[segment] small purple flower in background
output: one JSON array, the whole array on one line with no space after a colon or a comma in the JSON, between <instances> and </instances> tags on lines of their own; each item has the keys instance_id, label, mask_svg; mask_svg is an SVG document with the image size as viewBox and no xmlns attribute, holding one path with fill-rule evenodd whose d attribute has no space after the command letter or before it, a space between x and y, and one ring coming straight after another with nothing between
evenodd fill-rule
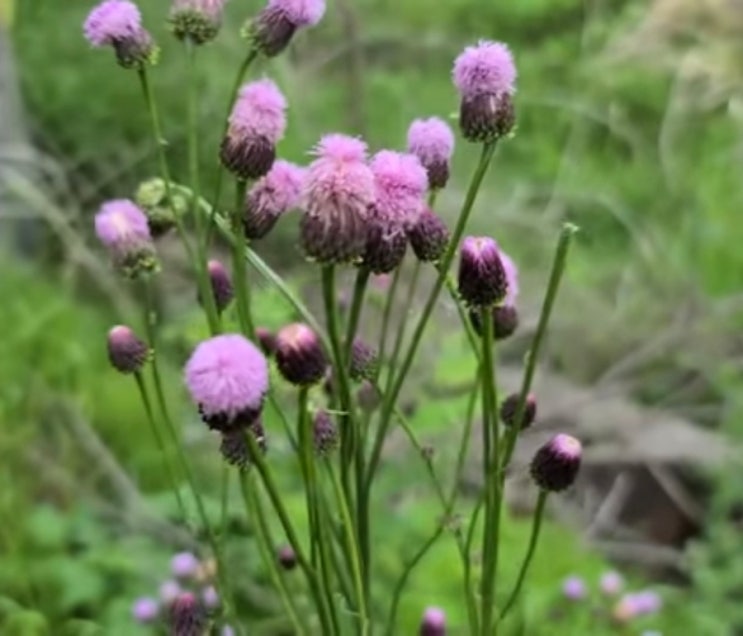
<instances>
[{"instance_id":1,"label":"small purple flower in background","mask_svg":"<svg viewBox=\"0 0 743 636\"><path fill-rule=\"evenodd\" d=\"M207 268L216 308L218 312L222 312L229 305L233 298L234 294L233 286L230 274L225 267L220 261L212 259L207 263Z\"/></svg>"},{"instance_id":2,"label":"small purple flower in background","mask_svg":"<svg viewBox=\"0 0 743 636\"><path fill-rule=\"evenodd\" d=\"M174 576L179 579L191 579L195 577L200 567L200 561L195 555L189 552L182 552L174 555L171 560L170 565L171 571Z\"/></svg>"},{"instance_id":3,"label":"small purple flower in background","mask_svg":"<svg viewBox=\"0 0 743 636\"><path fill-rule=\"evenodd\" d=\"M574 576L570 576L564 580L562 587L563 594L568 600L575 601L579 601L585 599L587 596L587 589L584 581L580 577Z\"/></svg>"},{"instance_id":4,"label":"small purple flower in background","mask_svg":"<svg viewBox=\"0 0 743 636\"><path fill-rule=\"evenodd\" d=\"M160 608L157 600L149 597L143 597L136 600L132 607L132 615L135 621L142 624L148 624L153 622L159 617Z\"/></svg>"},{"instance_id":5,"label":"small purple flower in background","mask_svg":"<svg viewBox=\"0 0 743 636\"><path fill-rule=\"evenodd\" d=\"M280 548L277 555L279 563L285 570L291 570L295 568L297 564L297 559L296 554L292 547L288 545L285 545Z\"/></svg>"},{"instance_id":6,"label":"small purple flower in background","mask_svg":"<svg viewBox=\"0 0 743 636\"><path fill-rule=\"evenodd\" d=\"M143 211L130 200L123 199L109 201L103 204L96 215L94 220L96 236L107 249L114 263L126 275L135 276L143 272L150 272L157 269L157 263L154 246L151 235L148 220Z\"/></svg>"},{"instance_id":7,"label":"small purple flower in background","mask_svg":"<svg viewBox=\"0 0 743 636\"><path fill-rule=\"evenodd\" d=\"M356 261L363 255L368 234L368 210L375 200L375 188L374 177L366 162L367 145L359 139L339 134L331 134L322 138L314 151L316 157L307 170L303 194L304 212L301 223L301 243L306 255L322 264L336 264Z\"/></svg>"},{"instance_id":8,"label":"small purple flower in background","mask_svg":"<svg viewBox=\"0 0 743 636\"><path fill-rule=\"evenodd\" d=\"M520 393L513 393L506 398L501 405L500 412L501 421L508 427L514 426L516 422L517 411L520 400ZM532 394L528 394L524 405L523 418L521 423L520 430L524 430L532 425L536 417L537 409L536 397Z\"/></svg>"},{"instance_id":9,"label":"small purple flower in background","mask_svg":"<svg viewBox=\"0 0 743 636\"><path fill-rule=\"evenodd\" d=\"M466 237L462 243L458 279L458 288L463 301L473 307L483 307L502 303L508 292L508 283L507 274L501 259L497 243L490 237Z\"/></svg>"},{"instance_id":10,"label":"small purple flower in background","mask_svg":"<svg viewBox=\"0 0 743 636\"><path fill-rule=\"evenodd\" d=\"M268 4L259 14L249 27L249 34L257 50L269 57L277 55L285 49L298 29L316 25L324 15L325 9L325 0L269 0Z\"/></svg>"},{"instance_id":11,"label":"small purple flower in background","mask_svg":"<svg viewBox=\"0 0 743 636\"><path fill-rule=\"evenodd\" d=\"M445 636L447 632L446 627L446 616L444 610L438 607L427 607L424 612L421 620L419 632L419 636Z\"/></svg>"},{"instance_id":12,"label":"small purple flower in background","mask_svg":"<svg viewBox=\"0 0 743 636\"><path fill-rule=\"evenodd\" d=\"M356 337L352 343L351 356L349 367L349 373L352 380L357 381L370 380L376 376L378 367L378 354L376 350L359 337Z\"/></svg>"},{"instance_id":13,"label":"small purple flower in background","mask_svg":"<svg viewBox=\"0 0 743 636\"><path fill-rule=\"evenodd\" d=\"M207 623L206 614L204 608L195 595L190 592L182 592L172 603L170 609L170 623L172 636L202 636Z\"/></svg>"},{"instance_id":14,"label":"small purple flower in background","mask_svg":"<svg viewBox=\"0 0 743 636\"><path fill-rule=\"evenodd\" d=\"M109 360L113 367L124 374L139 372L147 361L150 351L146 343L139 339L130 328L122 325L118 325L109 330L107 342Z\"/></svg>"},{"instance_id":15,"label":"small purple flower in background","mask_svg":"<svg viewBox=\"0 0 743 636\"><path fill-rule=\"evenodd\" d=\"M218 608L220 605L220 599L215 587L210 585L203 589L201 593L202 602L206 608L212 610Z\"/></svg>"},{"instance_id":16,"label":"small purple flower in background","mask_svg":"<svg viewBox=\"0 0 743 636\"><path fill-rule=\"evenodd\" d=\"M276 154L275 144L283 137L286 127L285 111L287 107L286 99L272 80L265 78L246 84L241 88L228 121L228 129L221 146L220 155L223 165L241 179L257 179L267 174L273 165Z\"/></svg>"},{"instance_id":17,"label":"small purple flower in background","mask_svg":"<svg viewBox=\"0 0 743 636\"><path fill-rule=\"evenodd\" d=\"M313 442L316 453L321 456L327 456L336 449L339 441L337 429L330 414L326 410L322 409L316 412L313 421Z\"/></svg>"},{"instance_id":18,"label":"small purple flower in background","mask_svg":"<svg viewBox=\"0 0 743 636\"><path fill-rule=\"evenodd\" d=\"M93 8L84 22L83 29L85 37L92 46L96 47L113 46L119 65L127 68L139 67L154 60L156 53L156 48L149 33L142 27L140 11L135 4L126 0L106 0Z\"/></svg>"},{"instance_id":19,"label":"small purple flower in background","mask_svg":"<svg viewBox=\"0 0 743 636\"><path fill-rule=\"evenodd\" d=\"M244 219L244 232L247 239L262 239L274 226L281 215L299 205L305 170L298 166L283 160L276 160L268 173L255 184L246 195Z\"/></svg>"},{"instance_id":20,"label":"small purple flower in background","mask_svg":"<svg viewBox=\"0 0 743 636\"><path fill-rule=\"evenodd\" d=\"M328 363L319 338L311 328L301 323L294 323L284 327L277 333L275 357L278 369L282 376L289 382L298 386L309 386L320 382L324 379Z\"/></svg>"},{"instance_id":21,"label":"small purple flower in background","mask_svg":"<svg viewBox=\"0 0 743 636\"><path fill-rule=\"evenodd\" d=\"M412 122L407 134L407 146L408 152L418 157L421 163L427 172L429 185L432 190L440 189L446 186L450 172L450 163L455 142L453 132L447 123L438 117L432 117L428 119L418 119Z\"/></svg>"},{"instance_id":22,"label":"small purple flower in background","mask_svg":"<svg viewBox=\"0 0 743 636\"><path fill-rule=\"evenodd\" d=\"M610 571L603 574L600 579L599 585L601 592L607 596L614 596L620 593L624 586L624 580L618 572L614 571Z\"/></svg>"},{"instance_id":23,"label":"small purple flower in background","mask_svg":"<svg viewBox=\"0 0 743 636\"><path fill-rule=\"evenodd\" d=\"M179 583L174 580L167 580L162 583L159 588L159 596L162 602L166 605L170 605L178 596L182 591Z\"/></svg>"},{"instance_id":24,"label":"small purple flower in background","mask_svg":"<svg viewBox=\"0 0 743 636\"><path fill-rule=\"evenodd\" d=\"M203 44L215 38L221 26L224 7L226 0L173 0L170 16L170 20L176 37L183 40L189 40L195 44Z\"/></svg>"},{"instance_id":25,"label":"small purple flower in background","mask_svg":"<svg viewBox=\"0 0 743 636\"><path fill-rule=\"evenodd\" d=\"M453 70L453 81L461 96L459 123L464 137L470 141L481 142L492 142L506 135L512 130L514 123L512 96L515 92L516 69L509 49L505 44L488 41L481 41L475 46L467 47L455 62Z\"/></svg>"},{"instance_id":26,"label":"small purple flower in background","mask_svg":"<svg viewBox=\"0 0 743 636\"><path fill-rule=\"evenodd\" d=\"M650 590L640 591L641 592L628 593L623 596L614 608L613 613L614 618L621 622L625 622L641 616L655 613L661 609L662 605L662 600L658 594Z\"/></svg>"},{"instance_id":27,"label":"small purple flower in background","mask_svg":"<svg viewBox=\"0 0 743 636\"><path fill-rule=\"evenodd\" d=\"M446 223L428 207L424 207L420 214L416 223L408 228L407 233L413 251L418 259L423 262L437 262L444 254L449 242L450 234Z\"/></svg>"},{"instance_id":28,"label":"small purple flower in background","mask_svg":"<svg viewBox=\"0 0 743 636\"><path fill-rule=\"evenodd\" d=\"M557 434L537 451L531 463L531 475L537 485L545 491L558 492L566 489L574 483L580 467L582 454L582 446L579 440L567 434Z\"/></svg>"},{"instance_id":29,"label":"small purple flower in background","mask_svg":"<svg viewBox=\"0 0 743 636\"><path fill-rule=\"evenodd\" d=\"M208 339L198 345L187 362L184 373L186 385L193 401L198 405L204 420L210 427L222 431L249 425L260 413L269 384L269 377L267 361L259 349L240 334L225 334Z\"/></svg>"}]
</instances>

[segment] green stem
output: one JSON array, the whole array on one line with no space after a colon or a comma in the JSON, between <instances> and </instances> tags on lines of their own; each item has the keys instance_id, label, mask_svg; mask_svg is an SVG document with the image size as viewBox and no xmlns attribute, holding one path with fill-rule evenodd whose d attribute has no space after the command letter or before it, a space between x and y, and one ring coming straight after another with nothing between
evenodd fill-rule
<instances>
[{"instance_id":1,"label":"green stem","mask_svg":"<svg viewBox=\"0 0 743 636\"><path fill-rule=\"evenodd\" d=\"M350 314L347 326L345 341L345 352L346 360L350 360L353 342L357 331L365 293L371 272L365 267L360 267L357 272L354 288Z\"/></svg>"},{"instance_id":2,"label":"green stem","mask_svg":"<svg viewBox=\"0 0 743 636\"><path fill-rule=\"evenodd\" d=\"M499 621L504 619L508 612L516 602L518 598L537 546L546 503L549 492L544 490L540 490L534 515L531 534L526 555L520 569L518 577L513 589L506 602L499 618Z\"/></svg>"},{"instance_id":3,"label":"green stem","mask_svg":"<svg viewBox=\"0 0 743 636\"><path fill-rule=\"evenodd\" d=\"M259 496L255 489L248 482L249 477L247 471L240 471L240 484L242 494L249 520L252 520L255 524L257 543L266 568L271 579L274 587L278 592L281 600L298 634L310 634L311 630L305 625L302 619L303 614L298 609L294 601L294 596L288 588L283 574L273 553L271 534Z\"/></svg>"},{"instance_id":4,"label":"green stem","mask_svg":"<svg viewBox=\"0 0 743 636\"><path fill-rule=\"evenodd\" d=\"M165 464L166 468L182 519L187 521L187 512L183 501L175 472L171 464L164 440L155 419L150 399L144 380L139 370L134 375L140 395L147 417L149 423L159 451Z\"/></svg>"},{"instance_id":5,"label":"green stem","mask_svg":"<svg viewBox=\"0 0 743 636\"><path fill-rule=\"evenodd\" d=\"M417 286L421 269L421 261L416 259L410 281L404 307L398 327L396 336L389 362L389 368L394 370L401 350L414 298L417 290ZM389 372L385 394L390 390L394 374Z\"/></svg>"},{"instance_id":6,"label":"green stem","mask_svg":"<svg viewBox=\"0 0 743 636\"><path fill-rule=\"evenodd\" d=\"M465 307L459 295L455 281L451 275L447 275L446 280L446 287L457 309L458 314L463 327L464 327L466 336L472 350L478 361L480 360L480 353L479 339L472 325Z\"/></svg>"},{"instance_id":7,"label":"green stem","mask_svg":"<svg viewBox=\"0 0 743 636\"><path fill-rule=\"evenodd\" d=\"M521 422L525 414L527 398L531 387L541 346L546 333L551 313L555 302L566 263L569 250L572 240L579 228L567 222L563 227L560 233L547 288L534 338L527 357L526 368L524 374L514 421ZM503 477L513 454L520 429L520 426L514 426L511 431L506 433L505 452L500 468Z\"/></svg>"},{"instance_id":8,"label":"green stem","mask_svg":"<svg viewBox=\"0 0 743 636\"><path fill-rule=\"evenodd\" d=\"M225 462L223 462L222 469L220 493L220 538L222 539L227 536L229 519L229 494L230 472L229 465Z\"/></svg>"},{"instance_id":9,"label":"green stem","mask_svg":"<svg viewBox=\"0 0 743 636\"><path fill-rule=\"evenodd\" d=\"M233 278L239 323L242 333L252 340L256 337L252 318L250 303L250 292L247 284L245 263L246 259L246 241L243 230L243 221L242 216L247 182L239 178L236 182L236 193L235 208L232 215L232 225L235 239L232 244Z\"/></svg>"},{"instance_id":10,"label":"green stem","mask_svg":"<svg viewBox=\"0 0 743 636\"><path fill-rule=\"evenodd\" d=\"M380 370L382 366L381 363L385 356L386 346L389 329L389 324L391 319L394 302L401 275L401 266L395 270L386 298L381 327L378 353L378 357L380 361ZM388 373L394 373L394 369L389 366Z\"/></svg>"},{"instance_id":11,"label":"green stem","mask_svg":"<svg viewBox=\"0 0 743 636\"><path fill-rule=\"evenodd\" d=\"M320 537L317 515L317 498L316 485L314 477L314 454L313 441L306 416L308 407L308 387L300 387L298 394L297 429L296 433L299 447L298 451L305 493L307 514L311 548L311 562L314 568L317 563L316 550Z\"/></svg>"},{"instance_id":12,"label":"green stem","mask_svg":"<svg viewBox=\"0 0 743 636\"><path fill-rule=\"evenodd\" d=\"M385 398L380 423L371 457L368 465L366 482L368 489L379 463L385 437L390 423L394 405L398 397L411 366L434 308L468 221L484 177L490 164L496 147L495 142L484 144L479 163L473 176L457 223L446 251L440 262L439 273L414 332L413 337L390 392Z\"/></svg>"}]
</instances>

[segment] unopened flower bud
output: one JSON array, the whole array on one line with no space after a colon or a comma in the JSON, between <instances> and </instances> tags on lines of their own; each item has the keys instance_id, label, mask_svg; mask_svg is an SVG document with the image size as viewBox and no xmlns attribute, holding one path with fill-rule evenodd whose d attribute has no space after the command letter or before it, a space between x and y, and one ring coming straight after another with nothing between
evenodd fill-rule
<instances>
[{"instance_id":1,"label":"unopened flower bud","mask_svg":"<svg viewBox=\"0 0 743 636\"><path fill-rule=\"evenodd\" d=\"M286 48L297 30L304 27L313 26L319 22L325 11L325 0L269 0L267 5L247 28L247 33L257 50L268 57L276 56Z\"/></svg>"},{"instance_id":2,"label":"unopened flower bud","mask_svg":"<svg viewBox=\"0 0 743 636\"><path fill-rule=\"evenodd\" d=\"M378 223L371 220L369 224L365 249L362 258L362 266L375 274L387 274L398 268L403 261L406 253L408 240L405 232L402 226L394 224Z\"/></svg>"},{"instance_id":3,"label":"unopened flower bud","mask_svg":"<svg viewBox=\"0 0 743 636\"><path fill-rule=\"evenodd\" d=\"M508 290L508 283L505 269L501 260L497 243L489 237L466 237L463 242L461 250L458 283L459 292L462 298L469 306L482 307L499 304L505 298Z\"/></svg>"},{"instance_id":4,"label":"unopened flower bud","mask_svg":"<svg viewBox=\"0 0 743 636\"><path fill-rule=\"evenodd\" d=\"M419 636L446 636L447 632L446 625L446 616L443 610L437 607L428 607L424 612L421 622L419 632Z\"/></svg>"},{"instance_id":5,"label":"unopened flower bud","mask_svg":"<svg viewBox=\"0 0 743 636\"><path fill-rule=\"evenodd\" d=\"M170 608L170 624L172 636L202 636L207 625L207 619L205 610L202 604L192 592L182 592L173 602Z\"/></svg>"},{"instance_id":6,"label":"unopened flower bud","mask_svg":"<svg viewBox=\"0 0 743 636\"><path fill-rule=\"evenodd\" d=\"M297 558L294 549L288 545L279 548L277 557L280 565L286 570L291 570L295 568L297 564Z\"/></svg>"},{"instance_id":7,"label":"unopened flower bud","mask_svg":"<svg viewBox=\"0 0 743 636\"><path fill-rule=\"evenodd\" d=\"M119 325L112 328L108 334L108 352L109 360L113 367L123 373L135 373L141 370L149 357L150 351L146 343L139 339L129 327Z\"/></svg>"},{"instance_id":8,"label":"unopened flower bud","mask_svg":"<svg viewBox=\"0 0 743 636\"><path fill-rule=\"evenodd\" d=\"M332 418L328 412L324 410L318 410L313 421L313 440L315 449L318 455L327 456L335 450L338 444L338 432Z\"/></svg>"},{"instance_id":9,"label":"unopened flower bud","mask_svg":"<svg viewBox=\"0 0 743 636\"><path fill-rule=\"evenodd\" d=\"M265 430L261 420L258 418L244 428L227 431L223 433L220 445L220 452L226 462L242 470L247 469L252 462L250 446L247 439L246 435L253 435L258 445L259 450L264 454L267 450L267 444Z\"/></svg>"},{"instance_id":10,"label":"unopened flower bud","mask_svg":"<svg viewBox=\"0 0 743 636\"><path fill-rule=\"evenodd\" d=\"M136 192L134 201L144 212L147 218L151 234L155 239L166 233L176 225L176 214L179 218L184 215L188 209L188 201L183 195L171 192L172 201L168 199L165 181L160 178L153 178L141 183Z\"/></svg>"},{"instance_id":11,"label":"unopened flower bud","mask_svg":"<svg viewBox=\"0 0 743 636\"><path fill-rule=\"evenodd\" d=\"M203 44L215 38L221 26L225 0L174 0L170 16L170 22L175 36L181 40L188 40L197 45Z\"/></svg>"},{"instance_id":12,"label":"unopened flower bud","mask_svg":"<svg viewBox=\"0 0 743 636\"><path fill-rule=\"evenodd\" d=\"M350 376L352 380L357 381L372 379L376 375L378 364L378 356L376 350L357 337L354 339L351 350L350 369Z\"/></svg>"},{"instance_id":13,"label":"unopened flower bud","mask_svg":"<svg viewBox=\"0 0 743 636\"><path fill-rule=\"evenodd\" d=\"M503 423L509 427L513 427L516 422L517 412L521 394L513 393L506 398L501 405L500 413L500 417ZM535 396L530 393L526 399L524 406L523 415L521 422L520 430L523 430L531 426L535 419L537 410L537 404Z\"/></svg>"},{"instance_id":14,"label":"unopened flower bud","mask_svg":"<svg viewBox=\"0 0 743 636\"><path fill-rule=\"evenodd\" d=\"M231 302L234 294L232 282L230 274L221 262L217 260L210 260L207 266L210 284L212 290L217 311L221 313Z\"/></svg>"},{"instance_id":15,"label":"unopened flower bud","mask_svg":"<svg viewBox=\"0 0 743 636\"><path fill-rule=\"evenodd\" d=\"M447 247L450 236L448 228L442 219L426 206L421 213L416 223L408 229L408 237L416 257L423 262L438 262L443 255Z\"/></svg>"},{"instance_id":16,"label":"unopened flower bud","mask_svg":"<svg viewBox=\"0 0 743 636\"><path fill-rule=\"evenodd\" d=\"M281 375L290 383L300 386L307 386L318 383L324 378L327 367L327 360L318 336L310 327L300 323L295 323L282 328L278 333L276 339L276 362Z\"/></svg>"},{"instance_id":17,"label":"unopened flower bud","mask_svg":"<svg viewBox=\"0 0 743 636\"><path fill-rule=\"evenodd\" d=\"M517 329L519 322L518 313L515 307L510 305L501 305L493 308L492 312L493 324L493 334L495 340L502 340L511 336ZM478 335L482 335L482 326L480 312L476 310L472 310L469 314L471 324Z\"/></svg>"},{"instance_id":18,"label":"unopened flower bud","mask_svg":"<svg viewBox=\"0 0 743 636\"><path fill-rule=\"evenodd\" d=\"M574 483L581 464L582 448L581 443L575 438L566 434L558 434L538 450L531 463L531 475L538 486L545 491L558 492L566 489Z\"/></svg>"}]
</instances>

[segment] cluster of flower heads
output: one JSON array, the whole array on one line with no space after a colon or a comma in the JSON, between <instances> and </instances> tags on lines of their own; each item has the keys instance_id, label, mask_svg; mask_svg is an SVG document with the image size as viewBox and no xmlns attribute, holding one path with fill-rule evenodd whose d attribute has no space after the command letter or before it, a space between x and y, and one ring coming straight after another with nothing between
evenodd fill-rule
<instances>
[{"instance_id":1,"label":"cluster of flower heads","mask_svg":"<svg viewBox=\"0 0 743 636\"><path fill-rule=\"evenodd\" d=\"M600 599L599 606L590 608L604 618L620 628L639 618L656 614L662 609L663 603L659 594L652 590L626 591L624 578L617 571L607 571L600 578L598 582L598 590ZM587 602L591 599L592 594L589 586L584 579L578 576L569 576L562 582L562 594L568 600L576 604ZM660 636L658 632L642 632L643 636L651 634Z\"/></svg>"},{"instance_id":2,"label":"cluster of flower heads","mask_svg":"<svg viewBox=\"0 0 743 636\"><path fill-rule=\"evenodd\" d=\"M165 626L174 634L203 634L212 615L219 611L221 602L213 583L216 576L216 566L213 560L200 560L191 552L182 552L174 555L170 563L170 577L161 583L156 595L140 597L132 604L132 617L138 624L145 625ZM235 632L229 625L223 625L218 633L222 636L234 636Z\"/></svg>"}]
</instances>

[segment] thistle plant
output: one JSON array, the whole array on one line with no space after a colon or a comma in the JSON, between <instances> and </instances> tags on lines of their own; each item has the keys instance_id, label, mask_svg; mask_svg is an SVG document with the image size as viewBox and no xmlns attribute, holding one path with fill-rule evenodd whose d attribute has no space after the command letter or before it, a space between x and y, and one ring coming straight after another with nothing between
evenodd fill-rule
<instances>
[{"instance_id":1,"label":"thistle plant","mask_svg":"<svg viewBox=\"0 0 743 636\"><path fill-rule=\"evenodd\" d=\"M174 181L150 78L157 50L134 2L107 0L92 10L83 31L93 47L111 46L120 65L136 72L151 124L160 172L138 190L137 203L125 199L103 202L95 220L97 235L120 274L140 292L146 310L140 336L130 326L114 326L107 336L111 366L135 379L155 439L167 463L166 442L176 447L176 463L167 466L186 529L192 521L179 485L185 479L203 531L202 551L213 565L208 587L197 590L177 585L159 600L140 598L133 612L140 622L164 620L176 636L249 632L250 622L238 612L237 582L250 574L250 564L233 564L224 555L225 533L206 512L202 486L181 443L180 426L159 366L164 352L157 336L165 316L158 312L154 284L161 273L155 238L174 226L188 257L209 337L196 345L182 366L185 388L205 427L220 438L223 502L231 482L238 482L253 535L292 634L398 634L397 611L411 574L442 535L452 535L465 572L460 603L467 608L469 634L495 635L520 599L536 549L548 496L572 486L581 464L581 442L561 433L538 450L530 467L538 500L524 555L500 554L505 481L521 431L535 423L537 397L531 392L533 377L575 228L567 225L559 236L538 325L527 356L521 389L501 400L497 378L497 344L518 329L518 269L493 236L467 236L467 224L497 147L511 138L515 120L516 67L506 44L484 41L465 49L453 64L453 80L460 97L459 126L463 139L480 147L480 158L452 228L436 208L437 193L448 185L455 134L444 120L427 116L411 123L403 149L371 149L367 141L332 130L311 149L312 161L304 168L279 158L288 104L278 84L269 77L246 78L255 59L279 55L303 29L317 23L326 11L323 0L272 0L241 29L247 43L220 126L220 172L211 198L204 198L200 184L196 122L199 94L194 72L200 49L232 26L222 20L223 1L175 0L167 17L173 34L183 43L186 67L189 174L186 182ZM478 371L460 440L454 487L447 493L428 453L404 418L399 401L443 291L455 302ZM440 522L403 571L389 598L376 595L375 528L386 521L370 513L385 440L394 427L401 427L414 443L440 497ZM323 316L313 315L285 281L262 260L253 246L272 231L280 217L294 208L300 210L297 262L313 273L322 291ZM293 517L279 484L271 440L284 435L301 475L307 523ZM253 273L275 287L300 318L274 332L255 324ZM378 345L359 336L370 280L377 274L390 275ZM481 449L481 491L474 508L459 501L456 485L472 445ZM447 634L446 607L421 607L420 634ZM347 307L341 312L336 271L355 268L355 285ZM426 298L415 320L403 319L394 334L390 317L395 309L408 317L421 290ZM409 246L414 262L407 294L397 293ZM194 556L180 555L173 563L176 578L199 565ZM521 563L516 580L505 580L500 565L507 557ZM211 256L218 243L229 246L230 267ZM266 426L265 408L279 414L285 430ZM435 280L425 291L418 273L432 268ZM235 197L223 205L222 191L232 180ZM479 413L479 439L472 439Z\"/></svg>"}]
</instances>

